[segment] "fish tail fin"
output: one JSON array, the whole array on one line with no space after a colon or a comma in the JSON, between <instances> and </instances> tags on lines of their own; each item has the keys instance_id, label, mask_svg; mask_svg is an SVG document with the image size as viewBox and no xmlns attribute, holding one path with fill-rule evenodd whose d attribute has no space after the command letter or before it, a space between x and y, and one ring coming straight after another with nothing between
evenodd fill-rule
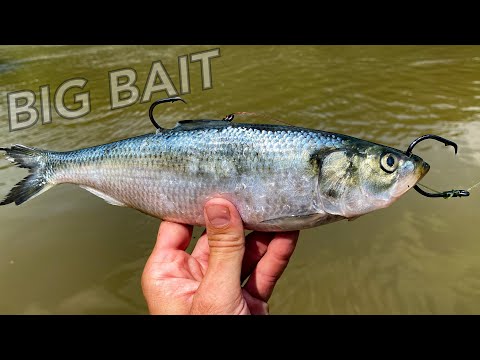
<instances>
[{"instance_id":1,"label":"fish tail fin","mask_svg":"<svg viewBox=\"0 0 480 360\"><path fill-rule=\"evenodd\" d=\"M19 167L29 169L30 174L16 184L0 204L1 205L6 205L12 203L19 205L39 195L55 185L50 183L49 183L46 177L45 167L47 159L48 152L43 150L17 144L7 148L0 148L0 151L6 151L6 159Z\"/></svg>"}]
</instances>

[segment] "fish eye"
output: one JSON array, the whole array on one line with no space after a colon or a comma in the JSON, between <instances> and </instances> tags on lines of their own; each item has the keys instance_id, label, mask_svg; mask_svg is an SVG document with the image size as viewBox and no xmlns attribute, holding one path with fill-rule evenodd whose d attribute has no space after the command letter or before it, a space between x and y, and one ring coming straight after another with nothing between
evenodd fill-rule
<instances>
[{"instance_id":1,"label":"fish eye","mask_svg":"<svg viewBox=\"0 0 480 360\"><path fill-rule=\"evenodd\" d=\"M388 173L392 173L397 169L398 165L398 159L395 155L390 153L387 153L382 156L380 161L380 165L383 170Z\"/></svg>"}]
</instances>

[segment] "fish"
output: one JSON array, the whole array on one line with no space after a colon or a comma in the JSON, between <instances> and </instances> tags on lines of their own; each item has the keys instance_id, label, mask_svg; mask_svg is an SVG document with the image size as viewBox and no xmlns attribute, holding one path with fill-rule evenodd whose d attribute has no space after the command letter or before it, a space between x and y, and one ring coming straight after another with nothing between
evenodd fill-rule
<instances>
[{"instance_id":1,"label":"fish","mask_svg":"<svg viewBox=\"0 0 480 360\"><path fill-rule=\"evenodd\" d=\"M76 184L113 205L132 208L158 219L197 226L205 226L203 207L208 200L217 197L227 199L235 205L247 230L275 232L301 230L331 223L344 219L351 220L391 205L412 188L428 173L430 166L420 157L391 147L343 134L289 125L240 123L222 120L200 120L181 120L171 129L160 128L156 132L95 146L68 151L52 151L18 144L0 148L6 155L6 159L20 167L29 169L29 175L14 186L0 204L23 204L59 184Z\"/></svg>"}]
</instances>

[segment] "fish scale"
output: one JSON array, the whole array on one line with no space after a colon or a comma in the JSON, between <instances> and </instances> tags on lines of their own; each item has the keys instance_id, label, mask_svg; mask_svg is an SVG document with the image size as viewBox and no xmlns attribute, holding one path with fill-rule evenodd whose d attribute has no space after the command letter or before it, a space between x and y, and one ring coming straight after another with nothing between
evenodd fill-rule
<instances>
[{"instance_id":1,"label":"fish scale","mask_svg":"<svg viewBox=\"0 0 480 360\"><path fill-rule=\"evenodd\" d=\"M397 198L392 190L404 182L415 183L419 176L418 169L422 160L413 155L407 159L401 151L344 135L290 126L242 124L211 120L179 122L175 128L88 148L64 152L47 151L17 145L5 150L16 164L26 163L33 173L28 181L34 189L27 189L25 185L15 187L3 203L21 203L55 185L65 183L77 184L115 205L131 207L160 219L195 225L204 225L203 206L212 197L223 197L235 204L247 229L267 231L293 230L315 226L354 216L386 206ZM385 188L390 198L388 202L383 201L388 196L383 193L367 204L352 200L353 193L359 195L375 188L377 179L383 187L388 174L380 171L370 179L362 174L373 160L376 164L374 171L379 168L380 158L387 150L396 155L402 163L409 163L408 171L396 172L397 179L388 183ZM358 177L355 184L364 181L359 188L350 190L351 176ZM38 187L37 177L47 184L46 188Z\"/></svg>"}]
</instances>

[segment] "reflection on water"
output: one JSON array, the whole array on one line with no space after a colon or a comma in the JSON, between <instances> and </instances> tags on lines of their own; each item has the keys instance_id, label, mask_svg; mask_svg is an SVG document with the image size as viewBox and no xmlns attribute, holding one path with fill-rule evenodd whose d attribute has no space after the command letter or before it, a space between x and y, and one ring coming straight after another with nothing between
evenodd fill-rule
<instances>
[{"instance_id":1,"label":"reflection on water","mask_svg":"<svg viewBox=\"0 0 480 360\"><path fill-rule=\"evenodd\" d=\"M416 153L430 163L432 169L422 182L436 189L467 188L480 180L480 47L441 46L221 46L221 58L212 60L213 89L202 91L200 64L190 64L191 93L183 96L189 105L176 104L162 108L162 126L172 127L178 119L220 118L234 111L256 112L258 116L237 116L237 121L272 122L276 119L296 125L343 133L403 149L416 137L428 133L441 135L460 144L458 154L436 142L423 142L416 147ZM271 299L271 311L278 314L369 313L480 313L480 252L476 224L480 208L476 188L468 199L427 199L411 191L389 208L362 217L352 222L342 222L303 231L293 258ZM129 209L115 207L74 186L62 185L19 207L0 207L0 313L147 313L140 286L140 276L155 239L159 221ZM108 71L132 67L137 73L137 86L143 91L152 61L161 60L178 90L179 86L178 56L209 49L213 46L78 46L74 47L54 46L0 47L0 145L19 143L55 150L65 150L99 144L154 131L147 117L149 102L115 110L110 109ZM42 125L41 120L28 129L9 133L6 93L30 88L39 94L39 86L49 84L51 99L60 84L73 77L87 78L92 110L86 117L70 120L62 119L53 111L52 123ZM0 160L0 194L5 194L26 172ZM154 99L165 97L165 92L154 94Z\"/></svg>"}]
</instances>

